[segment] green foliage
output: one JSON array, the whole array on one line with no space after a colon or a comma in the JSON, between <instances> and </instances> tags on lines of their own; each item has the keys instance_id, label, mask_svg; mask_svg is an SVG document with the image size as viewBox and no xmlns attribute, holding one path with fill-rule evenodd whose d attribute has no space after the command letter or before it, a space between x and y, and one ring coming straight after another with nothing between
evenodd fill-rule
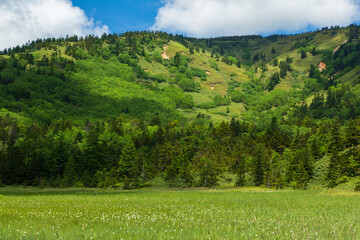
<instances>
[{"instance_id":1,"label":"green foliage","mask_svg":"<svg viewBox=\"0 0 360 240\"><path fill-rule=\"evenodd\" d=\"M203 70L196 68L190 68L186 73L186 74L191 76L192 77L199 77L201 80L206 81L207 75L205 70Z\"/></svg>"},{"instance_id":2,"label":"green foliage","mask_svg":"<svg viewBox=\"0 0 360 240\"><path fill-rule=\"evenodd\" d=\"M277 58L275 58L273 62L273 65L274 67L278 66L279 63Z\"/></svg>"},{"instance_id":3,"label":"green foliage","mask_svg":"<svg viewBox=\"0 0 360 240\"><path fill-rule=\"evenodd\" d=\"M150 181L150 187L156 189L161 189L168 188L169 186L168 184L163 177L159 176L157 177L156 177Z\"/></svg>"},{"instance_id":4,"label":"green foliage","mask_svg":"<svg viewBox=\"0 0 360 240\"><path fill-rule=\"evenodd\" d=\"M192 109L194 106L194 102L191 96L186 94L181 90L179 88L173 87L169 87L164 89L165 94L169 97L169 98L174 100L177 108L188 109Z\"/></svg>"},{"instance_id":5,"label":"green foliage","mask_svg":"<svg viewBox=\"0 0 360 240\"><path fill-rule=\"evenodd\" d=\"M150 75L149 77L150 79L155 81L159 83L163 82L167 82L168 78L167 76L161 73L156 73L158 74Z\"/></svg>"},{"instance_id":6,"label":"green foliage","mask_svg":"<svg viewBox=\"0 0 360 240\"><path fill-rule=\"evenodd\" d=\"M307 57L307 52L305 50L301 50L301 58L304 59Z\"/></svg>"},{"instance_id":7,"label":"green foliage","mask_svg":"<svg viewBox=\"0 0 360 240\"><path fill-rule=\"evenodd\" d=\"M289 63L290 64L288 61L281 61L279 64L280 72L280 76L281 78L285 78L287 76L287 72L291 70Z\"/></svg>"},{"instance_id":8,"label":"green foliage","mask_svg":"<svg viewBox=\"0 0 360 240\"><path fill-rule=\"evenodd\" d=\"M349 42L351 42L357 39L359 39L359 26L352 24L349 27L348 38L349 36Z\"/></svg>"},{"instance_id":9,"label":"green foliage","mask_svg":"<svg viewBox=\"0 0 360 240\"><path fill-rule=\"evenodd\" d=\"M218 71L219 71L219 69L218 65L215 60L211 59L210 58L209 63L210 67Z\"/></svg>"},{"instance_id":10,"label":"green foliage","mask_svg":"<svg viewBox=\"0 0 360 240\"><path fill-rule=\"evenodd\" d=\"M340 46L340 48L333 55L330 50L328 51L323 51L322 53L324 60L327 64L327 68L324 73L328 74L329 77L331 77L335 74L342 70L348 69L347 71L351 70L351 69L360 64L359 51L360 53L360 46L357 42L353 41L351 42L350 40L350 43L346 43Z\"/></svg>"},{"instance_id":11,"label":"green foliage","mask_svg":"<svg viewBox=\"0 0 360 240\"><path fill-rule=\"evenodd\" d=\"M219 184L246 186L256 185L271 188L291 187L305 190L314 182L333 187L356 177L359 171L359 135L360 95L356 70L359 64L356 28L351 31L352 41L344 44L333 55L333 49L321 50L322 56L312 57L319 53L314 43L324 48L321 36L316 33L312 36L288 36L285 41L295 45L292 52L278 40L286 37L276 36L265 38L256 36L205 40L187 38L159 32L143 32L105 35L100 38L92 36L82 38L39 40L22 48L6 50L8 56L0 57L0 178L5 185L20 184L47 187L87 187L136 189L151 185L153 180L166 187L215 186ZM327 62L328 68L320 73L316 66L320 60ZM219 63L205 54L212 45L212 56L218 59L220 54L224 63ZM170 59L163 59L160 52L166 43ZM304 60L287 58L279 63L283 56L295 56L298 51ZM210 67L217 70L209 75L205 74L207 61ZM211 90L203 86L221 82L220 86ZM264 54L270 55L275 66L279 64L279 73ZM235 116L239 121L217 123ZM347 81L341 80L348 72L354 79ZM238 179L227 182L230 177L236 175ZM196 53L189 57L187 48ZM181 110L188 120L179 113L178 108L188 110ZM251 56L256 64L251 67ZM305 58L309 52L313 55Z\"/></svg>"},{"instance_id":12,"label":"green foliage","mask_svg":"<svg viewBox=\"0 0 360 240\"><path fill-rule=\"evenodd\" d=\"M152 59L157 62L160 63L164 62L163 61L163 59L161 53L160 53L156 51L155 50L152 54Z\"/></svg>"},{"instance_id":13,"label":"green foliage","mask_svg":"<svg viewBox=\"0 0 360 240\"><path fill-rule=\"evenodd\" d=\"M225 96L226 97L222 97L221 95L216 95L214 98L214 102L216 105L217 106L224 106L229 105L231 104L231 100Z\"/></svg>"},{"instance_id":14,"label":"green foliage","mask_svg":"<svg viewBox=\"0 0 360 240\"><path fill-rule=\"evenodd\" d=\"M354 190L355 191L359 192L360 190L360 182L358 182L355 187Z\"/></svg>"},{"instance_id":15,"label":"green foliage","mask_svg":"<svg viewBox=\"0 0 360 240\"><path fill-rule=\"evenodd\" d=\"M233 65L231 64L237 65L238 61L235 57L229 56L228 59L229 64L230 64Z\"/></svg>"},{"instance_id":16,"label":"green foliage","mask_svg":"<svg viewBox=\"0 0 360 240\"><path fill-rule=\"evenodd\" d=\"M241 87L241 83L240 83L237 81L232 80L232 82L231 80L228 84L228 93L230 93L234 91L236 89L240 87Z\"/></svg>"},{"instance_id":17,"label":"green foliage","mask_svg":"<svg viewBox=\"0 0 360 240\"><path fill-rule=\"evenodd\" d=\"M213 108L220 106L227 106L231 104L231 99L227 97L228 96L223 97L220 95L216 95L213 100L212 102L208 102L202 103L197 105L197 107L204 109L208 109ZM226 117L228 115L224 113L223 113L220 114L225 114Z\"/></svg>"},{"instance_id":18,"label":"green foliage","mask_svg":"<svg viewBox=\"0 0 360 240\"><path fill-rule=\"evenodd\" d=\"M202 103L197 105L198 108L205 109L209 109L217 107L216 103L213 101L212 102L208 102Z\"/></svg>"},{"instance_id":19,"label":"green foliage","mask_svg":"<svg viewBox=\"0 0 360 240\"><path fill-rule=\"evenodd\" d=\"M189 92L196 91L196 85L194 81L188 78L184 77L185 78L181 78L178 82L179 87L183 89L184 91Z\"/></svg>"},{"instance_id":20,"label":"green foliage","mask_svg":"<svg viewBox=\"0 0 360 240\"><path fill-rule=\"evenodd\" d=\"M311 78L309 78L305 80L305 84L304 86L312 92L317 92L324 88L323 87L320 83L318 83L317 79Z\"/></svg>"},{"instance_id":21,"label":"green foliage","mask_svg":"<svg viewBox=\"0 0 360 240\"><path fill-rule=\"evenodd\" d=\"M200 186L211 187L209 186L214 186L217 184L218 180L219 170L220 170L216 163L215 159L210 158L206 157L201 157L199 165L200 171Z\"/></svg>"},{"instance_id":22,"label":"green foliage","mask_svg":"<svg viewBox=\"0 0 360 240\"><path fill-rule=\"evenodd\" d=\"M303 49L308 47L312 45L311 44L308 38L306 39L301 41L297 41L292 47L292 49L296 49L301 48Z\"/></svg>"},{"instance_id":23,"label":"green foliage","mask_svg":"<svg viewBox=\"0 0 360 240\"><path fill-rule=\"evenodd\" d=\"M269 83L267 87L268 90L271 91L272 91L277 84L280 83L280 76L278 72L275 72L275 73L271 75Z\"/></svg>"},{"instance_id":24,"label":"green foliage","mask_svg":"<svg viewBox=\"0 0 360 240\"><path fill-rule=\"evenodd\" d=\"M231 94L231 100L234 102L239 103L244 102L245 98L246 98L244 93L242 91L234 90L236 91L232 91Z\"/></svg>"}]
</instances>

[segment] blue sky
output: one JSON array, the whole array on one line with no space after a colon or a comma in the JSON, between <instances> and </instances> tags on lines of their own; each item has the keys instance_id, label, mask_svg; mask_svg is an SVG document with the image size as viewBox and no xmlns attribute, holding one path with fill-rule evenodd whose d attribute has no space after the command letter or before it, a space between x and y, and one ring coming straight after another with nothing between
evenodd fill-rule
<instances>
[{"instance_id":1,"label":"blue sky","mask_svg":"<svg viewBox=\"0 0 360 240\"><path fill-rule=\"evenodd\" d=\"M337 25L344 26L356 21L359 17L358 0L250 0L138 0L72 0L73 4L84 10L87 16L108 26L111 32L123 32L137 30L146 30L150 28L197 37L208 37L230 35L240 35L255 34L268 35L276 33L290 34L313 30L327 26Z\"/></svg>"},{"instance_id":2,"label":"blue sky","mask_svg":"<svg viewBox=\"0 0 360 240\"><path fill-rule=\"evenodd\" d=\"M360 20L360 0L210 0L62 0L0 0L0 32L5 33L0 35L0 49L21 45L38 38L61 37L68 35L74 35L83 36L91 34L99 36L105 33L119 33L137 30L159 30L171 33L178 33L193 37L212 37L257 34L266 35L281 33L292 34L317 29L327 26L345 26Z\"/></svg>"},{"instance_id":3,"label":"blue sky","mask_svg":"<svg viewBox=\"0 0 360 240\"><path fill-rule=\"evenodd\" d=\"M145 30L151 27L155 22L155 18L157 14L159 8L164 4L159 0L156 1L152 0L104 0L100 1L96 0L73 0L73 5L81 8L85 11L87 16L96 20L96 21L100 21L108 26L111 32L117 32L115 33L137 30Z\"/></svg>"}]
</instances>

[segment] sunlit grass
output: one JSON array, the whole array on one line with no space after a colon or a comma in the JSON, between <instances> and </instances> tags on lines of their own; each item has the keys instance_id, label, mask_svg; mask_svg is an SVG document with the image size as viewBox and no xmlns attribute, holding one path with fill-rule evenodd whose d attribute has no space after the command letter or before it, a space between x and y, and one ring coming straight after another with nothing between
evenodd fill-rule
<instances>
[{"instance_id":1,"label":"sunlit grass","mask_svg":"<svg viewBox=\"0 0 360 240\"><path fill-rule=\"evenodd\" d=\"M41 60L42 57L45 56L49 58L50 58L52 54L57 52L61 52L61 57L71 60L75 61L76 60L72 57L65 54L66 48L65 46L57 46L57 51L48 49L49 48L42 48L31 53L33 54L36 61Z\"/></svg>"},{"instance_id":2,"label":"sunlit grass","mask_svg":"<svg viewBox=\"0 0 360 240\"><path fill-rule=\"evenodd\" d=\"M0 198L0 239L7 239L359 239L360 222L360 200L359 195L330 194L319 191L276 191L257 188L234 189L222 190L216 189L212 190L154 191L145 190L128 192L111 190L107 191L75 189L68 190L12 189L6 188L0 190L3 197Z\"/></svg>"},{"instance_id":3,"label":"sunlit grass","mask_svg":"<svg viewBox=\"0 0 360 240\"><path fill-rule=\"evenodd\" d=\"M170 76L170 74L168 70L165 66L160 63L153 61L151 63L147 61L142 57L140 58L139 59L139 63L144 70L152 74L156 74L161 73L167 75L165 76Z\"/></svg>"},{"instance_id":4,"label":"sunlit grass","mask_svg":"<svg viewBox=\"0 0 360 240\"><path fill-rule=\"evenodd\" d=\"M318 44L318 48L321 50L326 49L330 49L328 48L334 49L339 45L343 43L344 41L348 39L347 35L346 34L346 30L341 30L340 33L335 36L330 37L325 35L318 34L315 40Z\"/></svg>"},{"instance_id":5,"label":"sunlit grass","mask_svg":"<svg viewBox=\"0 0 360 240\"><path fill-rule=\"evenodd\" d=\"M173 58L176 54L178 52L183 52L188 55L190 54L189 50L186 47L179 43L172 41L170 41L168 45L168 47L166 51L167 56L170 56L168 57Z\"/></svg>"},{"instance_id":6,"label":"sunlit grass","mask_svg":"<svg viewBox=\"0 0 360 240\"><path fill-rule=\"evenodd\" d=\"M188 94L193 97L193 99L195 104L199 104L213 101L213 100L209 95L201 93L193 92Z\"/></svg>"},{"instance_id":7,"label":"sunlit grass","mask_svg":"<svg viewBox=\"0 0 360 240\"><path fill-rule=\"evenodd\" d=\"M340 82L347 83L351 83L353 81L359 81L360 70L360 66L356 67L346 74L345 74L337 79Z\"/></svg>"}]
</instances>

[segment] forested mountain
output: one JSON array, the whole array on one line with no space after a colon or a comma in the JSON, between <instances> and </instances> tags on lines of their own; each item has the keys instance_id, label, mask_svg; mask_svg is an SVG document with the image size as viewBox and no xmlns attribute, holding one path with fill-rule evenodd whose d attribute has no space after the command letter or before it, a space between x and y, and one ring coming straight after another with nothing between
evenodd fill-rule
<instances>
[{"instance_id":1,"label":"forested mountain","mask_svg":"<svg viewBox=\"0 0 360 240\"><path fill-rule=\"evenodd\" d=\"M335 27L293 36L276 35L267 37L253 36L196 39L159 32L136 32L82 37L74 36L57 39L41 39L0 52L0 179L3 184L37 185L59 187L79 186L139 188L154 185L177 187L228 185L234 183L238 186L253 185L279 188L288 187L305 189L310 186L334 187L352 180L360 190L360 146L360 51L359 26L353 25L346 28Z\"/></svg>"}]
</instances>

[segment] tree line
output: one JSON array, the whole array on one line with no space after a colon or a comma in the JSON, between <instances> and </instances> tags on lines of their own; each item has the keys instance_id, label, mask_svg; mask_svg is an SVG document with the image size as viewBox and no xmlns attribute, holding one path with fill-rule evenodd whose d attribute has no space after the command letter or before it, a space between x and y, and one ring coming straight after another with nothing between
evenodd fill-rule
<instances>
[{"instance_id":1,"label":"tree line","mask_svg":"<svg viewBox=\"0 0 360 240\"><path fill-rule=\"evenodd\" d=\"M360 117L343 124L338 119L325 121L316 121L308 117L297 123L298 129L295 133L287 121L273 118L266 131L259 131L256 126L233 119L229 122L223 122L215 126L199 113L197 120L192 123L185 124L175 120L165 126L156 115L149 122L135 118L127 121L121 118L96 122L85 122L79 126L69 120L56 122L50 125L41 125L34 123L28 126L19 124L11 116L0 117L0 178L3 184L10 185L16 184L36 186L68 187L73 186L98 187L109 187L123 184L125 188L139 188L149 186L149 181L160 176L170 187L216 186L222 174L227 173L236 174L236 186L264 186L272 188L292 187L298 189L306 189L311 180L332 187L351 177L359 175L360 165L360 148L358 147L360 139Z\"/></svg>"}]
</instances>

